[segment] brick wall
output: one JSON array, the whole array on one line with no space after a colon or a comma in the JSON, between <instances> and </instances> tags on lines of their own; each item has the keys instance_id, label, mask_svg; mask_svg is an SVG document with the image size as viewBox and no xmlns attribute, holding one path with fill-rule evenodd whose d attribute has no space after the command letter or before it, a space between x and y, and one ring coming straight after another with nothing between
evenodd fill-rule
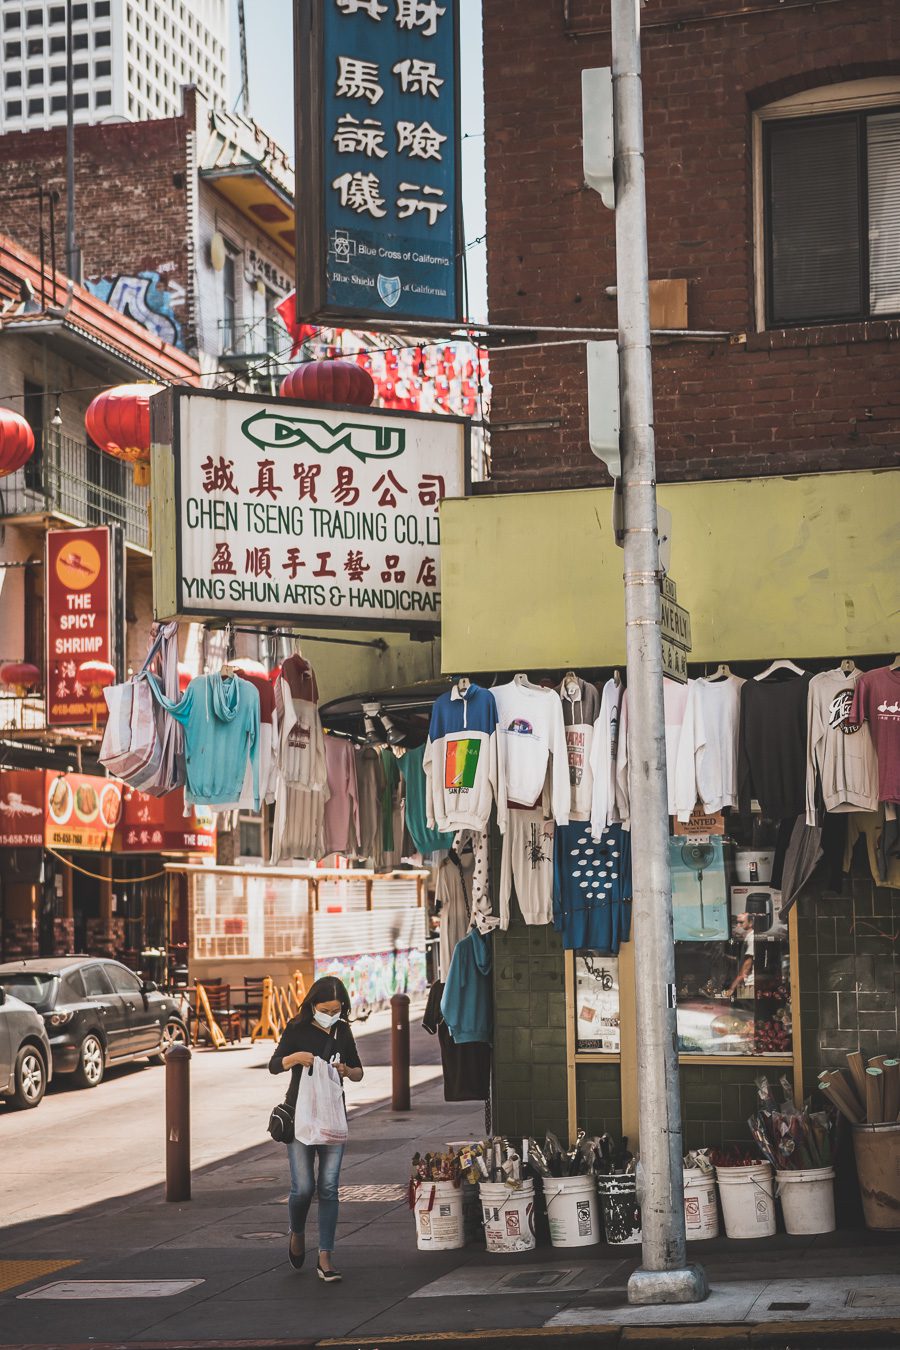
<instances>
[{"instance_id":1,"label":"brick wall","mask_svg":"<svg viewBox=\"0 0 900 1350\"><path fill-rule=\"evenodd\" d=\"M891 0L852 0L709 21L678 24L682 16L729 8L716 0L680 0L672 7L652 3L642 11L650 276L688 279L689 327L732 334L736 341L657 345L654 360L659 477L668 480L878 466L896 462L900 430L893 408L898 368L894 345L900 326L884 322L754 333L753 292L751 110L806 88L900 72L900 12ZM604 291L615 283L614 216L582 182L580 70L610 64L607 3L578 0L571 8L577 39L563 30L563 6L539 0L494 0L484 12L489 304L492 323L616 326L615 304ZM584 348L578 344L492 353L493 490L571 487L608 481L586 444ZM503 424L527 420L554 423L536 431L505 430Z\"/></svg>"},{"instance_id":2,"label":"brick wall","mask_svg":"<svg viewBox=\"0 0 900 1350\"><path fill-rule=\"evenodd\" d=\"M172 291L173 313L181 331L180 343L189 351L193 343L187 320L189 303L179 304L180 295L189 295L191 282L188 264L188 222L185 187L187 175L186 139L190 126L191 111L184 117L137 123L114 123L76 128L76 239L82 251L84 276L87 281L137 275L146 271L159 273L159 288ZM64 271L66 198L65 185L65 128L0 136L0 227L36 254L40 251L37 197L24 192L40 183L46 190L59 192L55 222L57 265ZM49 224L46 205L44 218L49 262ZM173 340L168 327L160 335Z\"/></svg>"}]
</instances>

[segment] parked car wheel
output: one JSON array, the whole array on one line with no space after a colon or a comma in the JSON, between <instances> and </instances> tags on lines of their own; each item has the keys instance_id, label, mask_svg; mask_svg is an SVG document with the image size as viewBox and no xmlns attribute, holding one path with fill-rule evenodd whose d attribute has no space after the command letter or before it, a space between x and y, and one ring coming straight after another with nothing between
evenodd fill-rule
<instances>
[{"instance_id":1,"label":"parked car wheel","mask_svg":"<svg viewBox=\"0 0 900 1350\"><path fill-rule=\"evenodd\" d=\"M40 1103L46 1091L47 1081L46 1067L40 1052L33 1046L28 1045L21 1048L17 1056L15 1066L15 1088L10 1100L12 1105L18 1109L33 1109Z\"/></svg>"},{"instance_id":2,"label":"parked car wheel","mask_svg":"<svg viewBox=\"0 0 900 1350\"><path fill-rule=\"evenodd\" d=\"M165 1055L173 1044L187 1044L188 1037L186 1028L183 1022L176 1018L169 1018L164 1025L162 1031L159 1052L153 1058L153 1062L161 1065L165 1063Z\"/></svg>"},{"instance_id":3,"label":"parked car wheel","mask_svg":"<svg viewBox=\"0 0 900 1350\"><path fill-rule=\"evenodd\" d=\"M89 1088L94 1088L102 1082L105 1071L105 1057L104 1048L99 1036L94 1033L89 1033L83 1040L79 1048L79 1054L78 1065L74 1073L74 1080L80 1087Z\"/></svg>"}]
</instances>

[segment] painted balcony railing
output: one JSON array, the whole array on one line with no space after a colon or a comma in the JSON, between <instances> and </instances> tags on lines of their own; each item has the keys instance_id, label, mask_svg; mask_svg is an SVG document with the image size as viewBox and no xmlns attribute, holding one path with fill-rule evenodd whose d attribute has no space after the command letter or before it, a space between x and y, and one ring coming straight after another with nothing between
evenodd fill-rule
<instances>
[{"instance_id":1,"label":"painted balcony railing","mask_svg":"<svg viewBox=\"0 0 900 1350\"><path fill-rule=\"evenodd\" d=\"M149 506L149 488L134 485L131 467L73 437L51 433L44 434L41 450L23 468L0 483L0 515L57 514L87 525L118 524L123 526L126 542L145 548L150 547Z\"/></svg>"}]
</instances>

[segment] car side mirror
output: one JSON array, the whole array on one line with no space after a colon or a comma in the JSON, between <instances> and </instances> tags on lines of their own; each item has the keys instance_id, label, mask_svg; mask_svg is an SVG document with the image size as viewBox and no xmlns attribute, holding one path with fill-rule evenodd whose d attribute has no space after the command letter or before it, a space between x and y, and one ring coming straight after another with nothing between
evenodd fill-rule
<instances>
[{"instance_id":1,"label":"car side mirror","mask_svg":"<svg viewBox=\"0 0 900 1350\"><path fill-rule=\"evenodd\" d=\"M158 992L158 986L156 982L149 980L142 982L141 990L144 995L148 994Z\"/></svg>"}]
</instances>

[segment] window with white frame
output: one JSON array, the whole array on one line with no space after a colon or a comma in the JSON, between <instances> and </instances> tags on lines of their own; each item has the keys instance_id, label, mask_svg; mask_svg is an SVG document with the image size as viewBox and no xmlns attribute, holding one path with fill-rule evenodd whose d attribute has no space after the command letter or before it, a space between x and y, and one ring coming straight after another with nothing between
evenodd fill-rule
<instances>
[{"instance_id":1,"label":"window with white frame","mask_svg":"<svg viewBox=\"0 0 900 1350\"><path fill-rule=\"evenodd\" d=\"M866 80L854 107L853 85L840 86L838 91L817 91L762 111L758 136L760 180L763 274L760 310L766 327L857 321L900 314L900 86L892 97L886 89L879 103Z\"/></svg>"}]
</instances>

